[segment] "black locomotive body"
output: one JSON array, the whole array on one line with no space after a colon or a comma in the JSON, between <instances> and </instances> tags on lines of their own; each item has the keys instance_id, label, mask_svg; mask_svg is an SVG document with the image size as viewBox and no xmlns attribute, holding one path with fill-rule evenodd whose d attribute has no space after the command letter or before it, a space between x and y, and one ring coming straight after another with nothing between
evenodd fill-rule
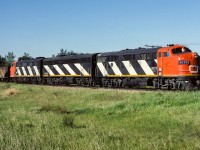
<instances>
[{"instance_id":1,"label":"black locomotive body","mask_svg":"<svg viewBox=\"0 0 200 150\"><path fill-rule=\"evenodd\" d=\"M42 83L43 75L42 77L43 61L44 57L39 57L35 59L25 60L23 60L16 62L16 70L15 77L12 77L11 79L16 82L21 83L32 83L36 84L37 83Z\"/></svg>"},{"instance_id":2,"label":"black locomotive body","mask_svg":"<svg viewBox=\"0 0 200 150\"><path fill-rule=\"evenodd\" d=\"M87 85L92 84L92 80L95 76L96 60L96 55L98 54L84 54L84 55L64 56L54 58L50 58L44 59L43 64L43 80L48 84L70 84Z\"/></svg>"},{"instance_id":3,"label":"black locomotive body","mask_svg":"<svg viewBox=\"0 0 200 150\"><path fill-rule=\"evenodd\" d=\"M103 53L99 54L98 53L97 63L97 67L98 67L96 76L100 78L101 78L102 82L101 82L104 87L108 86L112 87L137 86L145 86L152 85L153 78L157 76L157 56L156 58L158 48L150 49L145 49L141 48L139 49L128 49L116 52Z\"/></svg>"}]
</instances>

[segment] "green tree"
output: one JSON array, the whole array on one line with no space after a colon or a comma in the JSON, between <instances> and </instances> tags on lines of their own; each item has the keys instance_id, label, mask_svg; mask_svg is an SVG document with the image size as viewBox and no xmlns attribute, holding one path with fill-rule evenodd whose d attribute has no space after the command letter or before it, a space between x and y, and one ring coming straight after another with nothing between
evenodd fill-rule
<instances>
[{"instance_id":1,"label":"green tree","mask_svg":"<svg viewBox=\"0 0 200 150\"><path fill-rule=\"evenodd\" d=\"M54 54L53 53L52 58L55 58L57 56Z\"/></svg>"},{"instance_id":2,"label":"green tree","mask_svg":"<svg viewBox=\"0 0 200 150\"><path fill-rule=\"evenodd\" d=\"M63 56L77 55L79 54L77 53L72 50L68 51L66 48L65 51L62 47L62 50L61 48L59 53L57 53L56 57ZM52 57L55 57L55 55L52 55Z\"/></svg>"},{"instance_id":3,"label":"green tree","mask_svg":"<svg viewBox=\"0 0 200 150\"><path fill-rule=\"evenodd\" d=\"M24 55L18 58L18 60L27 60L32 59L32 58L29 53L24 52Z\"/></svg>"},{"instance_id":4,"label":"green tree","mask_svg":"<svg viewBox=\"0 0 200 150\"><path fill-rule=\"evenodd\" d=\"M6 63L7 65L11 65L11 64L14 60L16 56L15 56L13 52L8 52L7 56L6 54L5 57Z\"/></svg>"},{"instance_id":5,"label":"green tree","mask_svg":"<svg viewBox=\"0 0 200 150\"><path fill-rule=\"evenodd\" d=\"M58 53L57 52L57 56L60 56L67 55L67 50L64 50L63 48L59 50L61 51Z\"/></svg>"},{"instance_id":6,"label":"green tree","mask_svg":"<svg viewBox=\"0 0 200 150\"><path fill-rule=\"evenodd\" d=\"M68 56L73 55L78 55L78 53L77 53L72 50L68 51L67 54Z\"/></svg>"}]
</instances>

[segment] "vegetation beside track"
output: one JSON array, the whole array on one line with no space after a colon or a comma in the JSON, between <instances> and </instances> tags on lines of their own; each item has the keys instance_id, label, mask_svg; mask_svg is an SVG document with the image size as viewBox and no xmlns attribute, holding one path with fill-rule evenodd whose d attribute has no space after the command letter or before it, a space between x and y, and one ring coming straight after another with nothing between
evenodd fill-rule
<instances>
[{"instance_id":1,"label":"vegetation beside track","mask_svg":"<svg viewBox=\"0 0 200 150\"><path fill-rule=\"evenodd\" d=\"M93 89L61 87L56 87L29 85L24 85L0 83L0 149L85 149L89 150L98 149L163 149L200 149L200 92L187 92L147 91L132 91L105 89Z\"/></svg>"}]
</instances>

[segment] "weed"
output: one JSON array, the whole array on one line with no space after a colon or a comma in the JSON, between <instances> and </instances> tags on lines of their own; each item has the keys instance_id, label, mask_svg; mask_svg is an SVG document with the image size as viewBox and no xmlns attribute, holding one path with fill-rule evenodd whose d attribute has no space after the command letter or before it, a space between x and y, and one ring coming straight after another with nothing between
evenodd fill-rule
<instances>
[{"instance_id":1,"label":"weed","mask_svg":"<svg viewBox=\"0 0 200 150\"><path fill-rule=\"evenodd\" d=\"M39 112L47 112L52 111L52 109L51 105L47 104L48 105L41 106L43 107L39 109Z\"/></svg>"},{"instance_id":2,"label":"weed","mask_svg":"<svg viewBox=\"0 0 200 150\"><path fill-rule=\"evenodd\" d=\"M49 111L54 112L62 114L69 114L73 112L68 111L65 107L61 106L56 106L48 104L46 105L45 105L37 111L42 112L51 112Z\"/></svg>"},{"instance_id":3,"label":"weed","mask_svg":"<svg viewBox=\"0 0 200 150\"><path fill-rule=\"evenodd\" d=\"M74 119L75 119L74 115L65 115L63 119L63 122L64 126L73 128L74 127L75 127L74 123Z\"/></svg>"}]
</instances>

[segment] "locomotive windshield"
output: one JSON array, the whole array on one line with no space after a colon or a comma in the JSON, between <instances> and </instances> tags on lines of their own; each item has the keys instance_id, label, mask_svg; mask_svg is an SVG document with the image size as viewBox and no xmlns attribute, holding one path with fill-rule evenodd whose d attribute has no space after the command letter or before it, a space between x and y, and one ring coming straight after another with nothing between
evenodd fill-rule
<instances>
[{"instance_id":1,"label":"locomotive windshield","mask_svg":"<svg viewBox=\"0 0 200 150\"><path fill-rule=\"evenodd\" d=\"M174 54L178 54L182 53L191 52L191 50L186 47L178 47L180 48L176 48L172 49L172 53Z\"/></svg>"}]
</instances>

